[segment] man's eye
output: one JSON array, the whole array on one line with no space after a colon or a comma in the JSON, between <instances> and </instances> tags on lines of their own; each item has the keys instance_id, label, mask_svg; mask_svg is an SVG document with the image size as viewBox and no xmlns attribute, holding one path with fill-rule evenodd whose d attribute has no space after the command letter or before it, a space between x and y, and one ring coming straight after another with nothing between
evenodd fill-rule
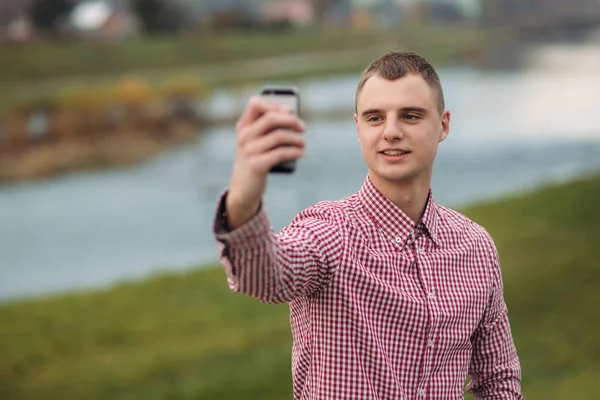
<instances>
[{"instance_id":1,"label":"man's eye","mask_svg":"<svg viewBox=\"0 0 600 400\"><path fill-rule=\"evenodd\" d=\"M409 120L417 120L419 117L415 115L409 114L406 115L405 114L403 118Z\"/></svg>"},{"instance_id":2,"label":"man's eye","mask_svg":"<svg viewBox=\"0 0 600 400\"><path fill-rule=\"evenodd\" d=\"M366 121L371 122L378 122L382 120L383 119L379 116L373 116L371 117Z\"/></svg>"}]
</instances>

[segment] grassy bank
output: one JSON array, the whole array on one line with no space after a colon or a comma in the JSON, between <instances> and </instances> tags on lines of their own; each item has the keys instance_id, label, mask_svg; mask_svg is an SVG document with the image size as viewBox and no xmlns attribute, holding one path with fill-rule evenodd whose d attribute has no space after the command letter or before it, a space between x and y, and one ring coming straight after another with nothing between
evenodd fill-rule
<instances>
[{"instance_id":1,"label":"grassy bank","mask_svg":"<svg viewBox=\"0 0 600 400\"><path fill-rule=\"evenodd\" d=\"M21 82L67 78L75 76L100 76L108 74L136 73L140 71L169 70L221 62L234 62L258 58L282 56L306 52L360 49L386 42L391 42L424 48L439 43L439 48L450 42L458 44L477 44L484 33L474 28L459 26L403 26L399 28L362 30L343 28L293 30L276 33L258 32L229 32L198 34L181 37L143 38L111 42L66 42L52 43L42 42L24 46L8 46L3 48L0 60L0 83Z\"/></svg>"},{"instance_id":2,"label":"grassy bank","mask_svg":"<svg viewBox=\"0 0 600 400\"><path fill-rule=\"evenodd\" d=\"M0 99L0 111L8 109L16 103L33 102L40 97L53 97L67 89L71 90L92 85L113 83L133 75L149 81L167 79L181 75L197 77L201 81L217 86L247 83L262 79L282 79L360 71L371 59L385 50L401 48L419 51L436 63L443 63L458 57L467 57L483 49L498 37L478 29L458 26L404 26L400 28L371 30L335 29L303 30L278 33L227 33L131 40L119 42L95 43L41 43L3 48L0 60L0 85L3 89L3 95ZM301 62L294 60L286 61L286 56L299 57ZM332 60L327 54L338 51L339 55ZM258 63L247 62L264 60Z\"/></svg>"},{"instance_id":3,"label":"grassy bank","mask_svg":"<svg viewBox=\"0 0 600 400\"><path fill-rule=\"evenodd\" d=\"M237 32L157 38L98 43L80 42L39 43L3 47L0 61L0 183L46 178L71 171L119 166L145 161L161 151L177 144L169 122L143 123L142 129L133 128L121 120L114 129L108 128L115 114L107 110L121 109L132 100L141 108L130 115L155 114L154 100L161 101L166 108L172 109L174 95L183 93L200 102L214 90L223 86L243 88L259 82L295 82L299 79L345 73L358 73L373 59L389 49L414 50L426 56L437 66L455 59L467 60L500 39L489 32L463 26L404 26L393 29L360 30L345 28L301 30L272 33L243 33ZM31 114L42 110L48 120L49 139L41 143L30 138L29 126ZM202 125L224 121L214 121L200 108ZM99 131L101 143L89 140L90 130ZM128 137L123 132L136 132ZM157 141L155 131L162 139Z\"/></svg>"},{"instance_id":4,"label":"grassy bank","mask_svg":"<svg viewBox=\"0 0 600 400\"><path fill-rule=\"evenodd\" d=\"M157 277L143 282L122 284L109 290L18 302L0 306L0 398L5 399L215 399L289 399L291 386L289 351L291 346L287 306L269 306L228 291L222 270L214 269L183 274ZM503 263L506 298L510 311L514 335L522 363L525 394L532 399L592 399L600 390L600 314L599 309L600 209L596 206L600 193L600 175L587 180L545 189L529 195L463 210L467 215L488 228L496 241Z\"/></svg>"}]
</instances>

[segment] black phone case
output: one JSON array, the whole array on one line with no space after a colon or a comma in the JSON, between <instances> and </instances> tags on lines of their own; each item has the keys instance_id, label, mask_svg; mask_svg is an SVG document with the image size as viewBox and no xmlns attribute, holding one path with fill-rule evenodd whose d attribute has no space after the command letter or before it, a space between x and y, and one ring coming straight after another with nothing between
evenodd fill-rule
<instances>
[{"instance_id":1,"label":"black phone case","mask_svg":"<svg viewBox=\"0 0 600 400\"><path fill-rule=\"evenodd\" d=\"M270 94L281 94L292 95L296 96L297 100L297 113L300 114L300 97L297 89L292 87L278 86L268 86L261 89L261 95ZM270 173L285 173L289 174L295 172L296 166L296 162L297 161L293 160L277 165L270 170Z\"/></svg>"}]
</instances>

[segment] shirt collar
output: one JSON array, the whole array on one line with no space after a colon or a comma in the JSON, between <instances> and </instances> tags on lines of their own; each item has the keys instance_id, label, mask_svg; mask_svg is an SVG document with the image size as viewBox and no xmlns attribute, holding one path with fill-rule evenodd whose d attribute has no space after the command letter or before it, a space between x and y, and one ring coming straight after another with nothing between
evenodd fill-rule
<instances>
[{"instance_id":1,"label":"shirt collar","mask_svg":"<svg viewBox=\"0 0 600 400\"><path fill-rule=\"evenodd\" d=\"M416 228L422 227L435 244L439 245L437 233L438 219L438 205L434 202L432 191L430 190L425 210L420 222L415 226L414 222L398 207L394 204L375 187L369 177L367 176L359 192L359 197L364 207L376 223L384 232L391 239L400 245L405 245L410 238Z\"/></svg>"}]
</instances>

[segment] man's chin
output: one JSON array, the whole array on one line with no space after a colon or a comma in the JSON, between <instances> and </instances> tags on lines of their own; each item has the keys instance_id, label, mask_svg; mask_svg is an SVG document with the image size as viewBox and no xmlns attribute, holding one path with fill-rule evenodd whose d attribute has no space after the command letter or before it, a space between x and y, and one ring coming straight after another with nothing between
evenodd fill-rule
<instances>
[{"instance_id":1,"label":"man's chin","mask_svg":"<svg viewBox=\"0 0 600 400\"><path fill-rule=\"evenodd\" d=\"M399 182L409 181L415 178L415 174L410 170L404 167L398 168L400 166L395 166L395 168L386 168L381 171L381 176L385 179L390 181Z\"/></svg>"},{"instance_id":2,"label":"man's chin","mask_svg":"<svg viewBox=\"0 0 600 400\"><path fill-rule=\"evenodd\" d=\"M404 172L400 173L396 171L393 173L382 173L377 175L381 179L391 183L398 183L398 184L411 182L415 179L414 175L407 172Z\"/></svg>"},{"instance_id":3,"label":"man's chin","mask_svg":"<svg viewBox=\"0 0 600 400\"><path fill-rule=\"evenodd\" d=\"M397 165L392 168L388 168L391 166L385 166L382 168L373 169L369 169L369 174L370 176L385 182L400 184L405 184L413 182L419 180L421 174L414 170L405 166L401 166Z\"/></svg>"}]
</instances>

